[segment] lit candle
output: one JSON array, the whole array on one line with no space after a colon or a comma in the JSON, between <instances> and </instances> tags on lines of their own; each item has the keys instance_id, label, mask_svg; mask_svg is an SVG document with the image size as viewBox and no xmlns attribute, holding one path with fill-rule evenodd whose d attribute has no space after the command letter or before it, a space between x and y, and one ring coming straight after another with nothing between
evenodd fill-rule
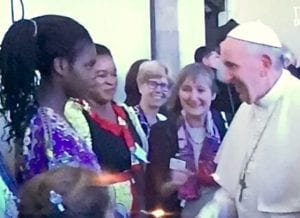
<instances>
[{"instance_id":1,"label":"lit candle","mask_svg":"<svg viewBox=\"0 0 300 218\"><path fill-rule=\"evenodd\" d=\"M157 209L149 212L144 210L141 210L142 213L149 215L151 215L158 218L168 215L171 215L167 213L162 209Z\"/></svg>"},{"instance_id":2,"label":"lit candle","mask_svg":"<svg viewBox=\"0 0 300 218\"><path fill-rule=\"evenodd\" d=\"M164 210L160 209L157 209L153 211L151 213L149 213L155 217L159 217L157 218L162 217L166 214L165 213Z\"/></svg>"}]
</instances>

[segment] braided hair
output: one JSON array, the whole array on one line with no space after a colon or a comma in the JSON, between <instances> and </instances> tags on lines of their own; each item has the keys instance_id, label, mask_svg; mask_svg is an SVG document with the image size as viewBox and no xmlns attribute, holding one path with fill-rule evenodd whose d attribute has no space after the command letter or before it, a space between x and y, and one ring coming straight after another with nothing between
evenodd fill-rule
<instances>
[{"instance_id":1,"label":"braided hair","mask_svg":"<svg viewBox=\"0 0 300 218\"><path fill-rule=\"evenodd\" d=\"M43 78L49 78L53 69L53 60L57 57L63 57L71 63L75 61L77 56L85 43L93 43L88 31L81 25L73 19L67 17L56 15L44 15L29 20L23 19L14 23L7 31L2 42L2 46L0 52L0 65L1 89L0 98L2 106L1 112L7 120L7 126L9 129L9 135L8 140L14 139L16 144L16 151L22 152L22 142L25 130L34 114L37 110L36 91L39 84L39 75Z\"/></svg>"}]
</instances>

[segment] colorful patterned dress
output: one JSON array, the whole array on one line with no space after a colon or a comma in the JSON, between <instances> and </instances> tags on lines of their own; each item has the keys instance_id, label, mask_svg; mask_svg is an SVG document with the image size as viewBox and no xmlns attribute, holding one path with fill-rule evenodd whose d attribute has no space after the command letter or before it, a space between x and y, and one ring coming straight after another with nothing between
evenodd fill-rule
<instances>
[{"instance_id":1,"label":"colorful patterned dress","mask_svg":"<svg viewBox=\"0 0 300 218\"><path fill-rule=\"evenodd\" d=\"M87 168L96 171L100 171L100 167L96 156L86 141L82 139L72 127L64 118L57 114L50 108L44 107L40 107L36 115L31 120L30 124L25 133L24 142L24 161L25 165L22 171L23 179L26 180L49 169L60 167L62 165L68 165Z\"/></svg>"}]
</instances>

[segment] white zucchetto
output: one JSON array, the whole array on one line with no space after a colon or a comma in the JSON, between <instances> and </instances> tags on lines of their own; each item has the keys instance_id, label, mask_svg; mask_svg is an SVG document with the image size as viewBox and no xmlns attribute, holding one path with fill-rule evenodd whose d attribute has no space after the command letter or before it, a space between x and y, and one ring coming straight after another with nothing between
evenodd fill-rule
<instances>
[{"instance_id":1,"label":"white zucchetto","mask_svg":"<svg viewBox=\"0 0 300 218\"><path fill-rule=\"evenodd\" d=\"M264 45L280 48L282 47L282 45L277 35L272 28L266 25L259 21L251 21L253 22L244 23L239 25L230 31L227 35L227 37L235 38L236 39Z\"/></svg>"}]
</instances>

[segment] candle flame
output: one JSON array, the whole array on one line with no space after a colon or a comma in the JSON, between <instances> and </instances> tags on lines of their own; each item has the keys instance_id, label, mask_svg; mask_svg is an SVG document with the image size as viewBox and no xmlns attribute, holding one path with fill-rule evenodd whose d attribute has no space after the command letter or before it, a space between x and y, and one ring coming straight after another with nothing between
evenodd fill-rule
<instances>
[{"instance_id":1,"label":"candle flame","mask_svg":"<svg viewBox=\"0 0 300 218\"><path fill-rule=\"evenodd\" d=\"M160 209L157 209L153 211L152 210L151 215L155 216L153 217L159 217L157 218L162 217L166 214L165 213L164 210Z\"/></svg>"},{"instance_id":2,"label":"candle flame","mask_svg":"<svg viewBox=\"0 0 300 218\"><path fill-rule=\"evenodd\" d=\"M153 216L157 218L167 217L171 217L173 214L174 213L167 212L160 208L150 211L142 210L139 211L144 214Z\"/></svg>"}]
</instances>

